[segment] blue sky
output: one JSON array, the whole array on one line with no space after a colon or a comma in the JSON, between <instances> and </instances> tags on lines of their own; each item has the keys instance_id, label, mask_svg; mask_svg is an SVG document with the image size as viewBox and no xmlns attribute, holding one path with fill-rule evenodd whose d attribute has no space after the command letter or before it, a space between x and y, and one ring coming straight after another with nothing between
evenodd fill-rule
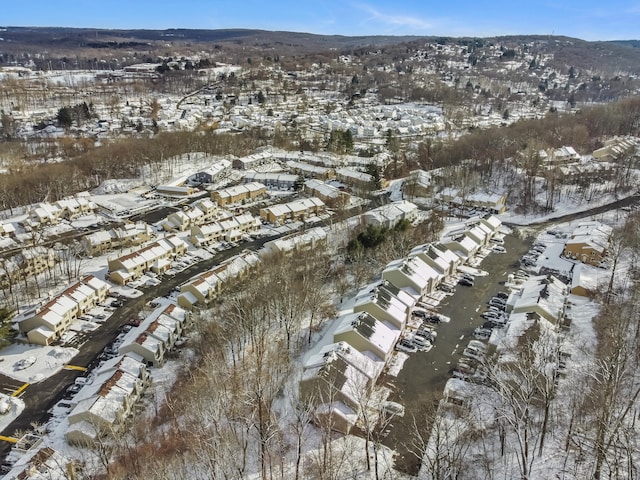
<instances>
[{"instance_id":1,"label":"blue sky","mask_svg":"<svg viewBox=\"0 0 640 480\"><path fill-rule=\"evenodd\" d=\"M167 28L250 28L347 35L405 35L484 36L519 34L549 34L564 35L590 40L640 39L640 0L617 1L571 0L508 1L428 0L235 0L184 0L176 1L154 0L31 0L27 1L1 0L0 24L12 26L56 26L129 29L134 28L162 29Z\"/></svg>"}]
</instances>

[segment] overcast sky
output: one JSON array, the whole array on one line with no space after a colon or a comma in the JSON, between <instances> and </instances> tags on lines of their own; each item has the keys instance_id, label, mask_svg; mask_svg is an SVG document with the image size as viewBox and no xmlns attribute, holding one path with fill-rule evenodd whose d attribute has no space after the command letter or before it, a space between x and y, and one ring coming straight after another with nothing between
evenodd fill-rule
<instances>
[{"instance_id":1,"label":"overcast sky","mask_svg":"<svg viewBox=\"0 0 640 480\"><path fill-rule=\"evenodd\" d=\"M130 29L200 28L205 29L236 28L249 28L346 35L427 35L450 36L487 36L517 34L547 34L564 35L589 40L640 39L640 1L548 0L522 2L517 0L470 1L466 0L361 0L184 0L177 1L149 0L39 0L19 1L3 0L0 17L3 26L55 26Z\"/></svg>"}]
</instances>

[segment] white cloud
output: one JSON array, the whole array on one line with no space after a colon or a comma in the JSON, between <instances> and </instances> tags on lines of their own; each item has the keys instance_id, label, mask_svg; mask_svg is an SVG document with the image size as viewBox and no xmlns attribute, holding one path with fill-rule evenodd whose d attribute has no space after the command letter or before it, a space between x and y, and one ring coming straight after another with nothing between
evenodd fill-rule
<instances>
[{"instance_id":1,"label":"white cloud","mask_svg":"<svg viewBox=\"0 0 640 480\"><path fill-rule=\"evenodd\" d=\"M427 30L432 29L435 27L434 23L422 18L416 16L391 14L384 13L372 6L367 4L357 3L353 6L367 13L369 16L366 20L379 22L387 25L391 27L402 27L409 28L413 30Z\"/></svg>"}]
</instances>

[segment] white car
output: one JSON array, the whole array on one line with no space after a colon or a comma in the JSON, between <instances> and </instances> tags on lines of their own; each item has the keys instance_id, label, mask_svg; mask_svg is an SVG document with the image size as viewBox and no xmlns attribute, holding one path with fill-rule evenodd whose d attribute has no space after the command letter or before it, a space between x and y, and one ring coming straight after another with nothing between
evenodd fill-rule
<instances>
[{"instance_id":1,"label":"white car","mask_svg":"<svg viewBox=\"0 0 640 480\"><path fill-rule=\"evenodd\" d=\"M396 416L400 417L404 416L405 412L405 407L397 402L390 401L386 401L381 404L381 411L389 416Z\"/></svg>"},{"instance_id":2,"label":"white car","mask_svg":"<svg viewBox=\"0 0 640 480\"><path fill-rule=\"evenodd\" d=\"M414 335L411 340L412 343L419 349L423 351L429 351L432 349L433 345L429 340L424 337L420 335Z\"/></svg>"},{"instance_id":3,"label":"white car","mask_svg":"<svg viewBox=\"0 0 640 480\"><path fill-rule=\"evenodd\" d=\"M469 348L472 348L477 349L481 351L486 352L487 348L486 344L478 340L471 340L468 345Z\"/></svg>"},{"instance_id":4,"label":"white car","mask_svg":"<svg viewBox=\"0 0 640 480\"><path fill-rule=\"evenodd\" d=\"M493 252L496 253L506 253L506 249L503 246L499 245L495 245L492 249Z\"/></svg>"}]
</instances>

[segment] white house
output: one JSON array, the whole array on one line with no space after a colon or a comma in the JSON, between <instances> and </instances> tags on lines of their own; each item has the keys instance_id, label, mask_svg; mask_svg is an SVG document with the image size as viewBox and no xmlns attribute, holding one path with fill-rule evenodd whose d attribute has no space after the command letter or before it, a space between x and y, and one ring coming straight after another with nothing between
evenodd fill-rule
<instances>
[{"instance_id":1,"label":"white house","mask_svg":"<svg viewBox=\"0 0 640 480\"><path fill-rule=\"evenodd\" d=\"M443 277L455 274L457 266L461 263L460 257L447 248L443 245L438 243L429 243L414 247L408 255L409 257L416 256L433 268Z\"/></svg>"},{"instance_id":2,"label":"white house","mask_svg":"<svg viewBox=\"0 0 640 480\"><path fill-rule=\"evenodd\" d=\"M284 253L309 249L313 249L317 245L325 243L327 238L327 233L322 227L314 227L313 228L300 232L293 233L289 235L272 240L264 244L265 251L271 254Z\"/></svg>"},{"instance_id":3,"label":"white house","mask_svg":"<svg viewBox=\"0 0 640 480\"><path fill-rule=\"evenodd\" d=\"M378 288L372 292L357 297L353 308L354 312L366 312L378 319L393 325L396 328L402 330L405 326L410 314L410 309L396 297L387 290L383 288Z\"/></svg>"},{"instance_id":4,"label":"white house","mask_svg":"<svg viewBox=\"0 0 640 480\"><path fill-rule=\"evenodd\" d=\"M514 313L536 313L553 324L558 324L562 319L564 315L566 307L566 300L568 293L568 287L554 276L541 276L531 277L524 282L519 293L513 295L509 298L508 309Z\"/></svg>"},{"instance_id":5,"label":"white house","mask_svg":"<svg viewBox=\"0 0 640 480\"><path fill-rule=\"evenodd\" d=\"M393 351L394 346L400 335L400 330L386 324L366 312L355 312L343 316L337 319L338 325L334 331L333 338L334 342L339 342L343 341L365 354L370 355L374 355L386 362L388 361Z\"/></svg>"},{"instance_id":6,"label":"white house","mask_svg":"<svg viewBox=\"0 0 640 480\"><path fill-rule=\"evenodd\" d=\"M73 399L73 408L68 417L69 426L65 434L67 441L72 444L81 445L89 445L99 438L105 435L117 435L125 427L127 419L132 415L134 408L148 383L149 376L145 366L133 358L125 356L116 358L108 361L96 372L91 382L83 387Z\"/></svg>"},{"instance_id":7,"label":"white house","mask_svg":"<svg viewBox=\"0 0 640 480\"><path fill-rule=\"evenodd\" d=\"M480 244L476 242L473 238L465 234L455 237L455 238L443 241L441 244L456 254L464 261L465 261L473 257L477 253L480 248Z\"/></svg>"},{"instance_id":8,"label":"white house","mask_svg":"<svg viewBox=\"0 0 640 480\"><path fill-rule=\"evenodd\" d=\"M443 277L433 268L418 257L415 256L397 260L388 264L382 273L382 278L386 280L398 288L409 289L410 293L420 296L432 292Z\"/></svg>"},{"instance_id":9,"label":"white house","mask_svg":"<svg viewBox=\"0 0 640 480\"><path fill-rule=\"evenodd\" d=\"M366 224L391 229L403 219L411 223L417 219L419 212L417 205L405 200L387 204L373 209L362 215Z\"/></svg>"}]
</instances>

